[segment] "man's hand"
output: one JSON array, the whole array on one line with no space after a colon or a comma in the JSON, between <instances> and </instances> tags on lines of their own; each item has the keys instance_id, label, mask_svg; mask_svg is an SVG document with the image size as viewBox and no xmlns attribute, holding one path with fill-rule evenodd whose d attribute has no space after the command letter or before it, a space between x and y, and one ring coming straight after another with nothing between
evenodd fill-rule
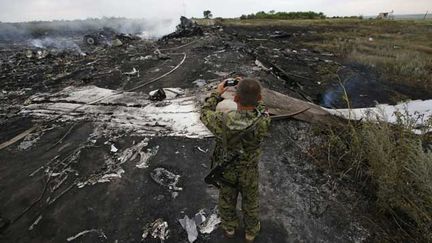
<instances>
[{"instance_id":1,"label":"man's hand","mask_svg":"<svg viewBox=\"0 0 432 243\"><path fill-rule=\"evenodd\" d=\"M219 95L221 95L226 91L226 87L224 87L225 85L226 80L224 80L219 84L218 85L216 91L217 91Z\"/></svg>"}]
</instances>

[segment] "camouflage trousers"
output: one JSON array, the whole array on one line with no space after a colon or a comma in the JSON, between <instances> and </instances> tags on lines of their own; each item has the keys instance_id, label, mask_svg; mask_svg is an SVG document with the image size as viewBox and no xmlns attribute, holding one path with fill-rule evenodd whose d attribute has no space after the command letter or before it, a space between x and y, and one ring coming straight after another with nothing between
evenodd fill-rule
<instances>
[{"instance_id":1,"label":"camouflage trousers","mask_svg":"<svg viewBox=\"0 0 432 243\"><path fill-rule=\"evenodd\" d=\"M257 235L260 229L259 214L259 208L258 181L259 175L257 166L248 167L244 166L240 166L242 167L228 168L225 170L223 175L226 180L237 184L236 189L227 185L223 185L219 190L219 210L222 221L222 227L226 230L234 230L239 226L239 221L236 211L237 200L240 193L241 195L242 203L241 207L243 212L244 224L246 233L250 235Z\"/></svg>"}]
</instances>

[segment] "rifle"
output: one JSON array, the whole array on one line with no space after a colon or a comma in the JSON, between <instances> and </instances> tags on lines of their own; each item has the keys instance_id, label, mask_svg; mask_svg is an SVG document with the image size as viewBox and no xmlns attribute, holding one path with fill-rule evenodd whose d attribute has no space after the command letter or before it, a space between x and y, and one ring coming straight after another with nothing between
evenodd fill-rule
<instances>
[{"instance_id":1,"label":"rifle","mask_svg":"<svg viewBox=\"0 0 432 243\"><path fill-rule=\"evenodd\" d=\"M226 136L226 128L224 125L223 134L223 146L224 150L223 161L221 164L215 166L205 178L204 181L208 184L213 185L218 188L220 188L222 184L232 187L237 187L237 185L227 180L222 176L226 168L234 161L239 158L239 154L237 154L228 159L227 158L227 149L228 145L236 144L245 134L253 130L257 124L261 119L262 114L260 112L257 119L248 127L239 134L227 141ZM223 117L224 121L225 123L225 117ZM212 166L213 168L213 163Z\"/></svg>"},{"instance_id":2,"label":"rifle","mask_svg":"<svg viewBox=\"0 0 432 243\"><path fill-rule=\"evenodd\" d=\"M210 184L208 185L213 185L219 189L221 186L221 184L223 184L234 188L238 186L237 185L227 180L223 177L223 172L225 171L226 167L221 165L217 165L217 166L213 168L209 174L204 178L205 183Z\"/></svg>"}]
</instances>

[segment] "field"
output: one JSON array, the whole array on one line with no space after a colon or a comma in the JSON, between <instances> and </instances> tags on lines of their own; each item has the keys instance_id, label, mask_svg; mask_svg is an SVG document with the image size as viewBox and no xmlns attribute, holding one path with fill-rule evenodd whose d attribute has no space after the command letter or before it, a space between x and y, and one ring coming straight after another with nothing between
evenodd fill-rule
<instances>
[{"instance_id":1,"label":"field","mask_svg":"<svg viewBox=\"0 0 432 243\"><path fill-rule=\"evenodd\" d=\"M395 104L408 99L432 99L432 21L390 21L339 19L307 20L280 20L198 19L202 29L189 35L175 35L158 40L126 39L118 46L112 44L88 45L83 42L83 34L99 30L106 20L78 21L80 28L63 28L68 22L15 25L18 29L31 30L19 38L9 35L0 41L0 144L26 131L31 131L26 137L0 151L0 193L9 197L0 197L0 218L11 219L11 224L0 236L0 242L60 242L77 235L82 242L140 242L146 225L161 219L167 222L170 232L168 242L186 242L187 234L177 221L187 215L192 217L201 210L211 214L217 203L217 190L204 184L202 180L209 170L209 159L214 139L189 130L186 123L186 130L175 130L173 115L183 117L200 112L195 105L217 80L238 75L257 77L265 88L331 109L369 107L379 103ZM262 230L256 242L375 242L422 242L430 240L431 214L431 134L413 135L413 117L402 115L399 124L337 120L337 124L309 123L295 119L274 121L263 147L263 156L259 164ZM149 92L160 88L174 88L176 98L159 101L149 101ZM154 176L162 168L178 178L176 187L168 185ZM208 234L199 234L197 242L221 242L224 238L220 229ZM127 20L123 19L107 25L119 31ZM131 21L134 31L142 30L136 21ZM106 100L97 99L107 94L119 94Z\"/></svg>"}]
</instances>

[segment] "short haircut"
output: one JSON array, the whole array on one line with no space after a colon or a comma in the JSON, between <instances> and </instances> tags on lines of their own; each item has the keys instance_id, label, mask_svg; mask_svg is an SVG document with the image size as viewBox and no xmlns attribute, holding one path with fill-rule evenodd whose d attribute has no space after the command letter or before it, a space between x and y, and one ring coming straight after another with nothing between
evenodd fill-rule
<instances>
[{"instance_id":1,"label":"short haircut","mask_svg":"<svg viewBox=\"0 0 432 243\"><path fill-rule=\"evenodd\" d=\"M259 82L255 79L249 78L245 78L240 81L237 87L237 91L236 92L239 99L239 103L243 106L257 106L261 95L261 86Z\"/></svg>"}]
</instances>

